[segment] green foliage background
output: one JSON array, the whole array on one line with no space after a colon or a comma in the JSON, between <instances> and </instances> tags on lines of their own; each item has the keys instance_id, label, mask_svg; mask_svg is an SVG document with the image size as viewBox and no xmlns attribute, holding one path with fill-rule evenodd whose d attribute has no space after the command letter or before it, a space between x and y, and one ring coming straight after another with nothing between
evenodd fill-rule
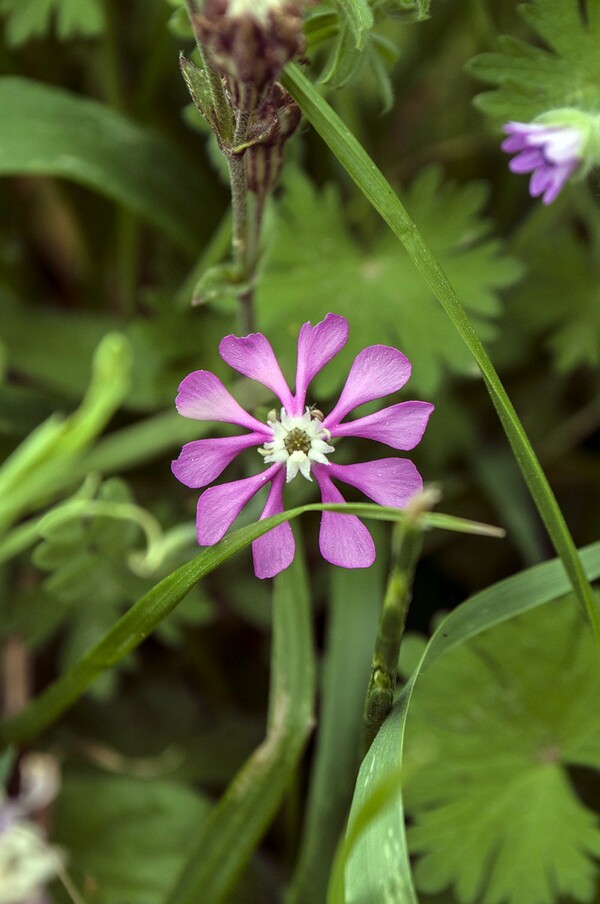
<instances>
[{"instance_id":1,"label":"green foliage background","mask_svg":"<svg viewBox=\"0 0 600 904\"><path fill-rule=\"evenodd\" d=\"M286 374L293 374L298 327L336 310L351 321L348 347L314 383L315 401L324 409L334 400L356 351L372 342L398 345L414 363L407 395L433 401L437 410L413 459L426 480L442 486L444 512L504 525L506 541L430 530L419 567L402 665L407 680L426 661L359 773L348 845L334 857L348 817L360 763L360 721L375 627L388 564L389 528L376 524L378 561L368 573L339 573L319 560L314 513L301 517L304 556L272 588L253 577L248 550L195 563L194 496L171 477L169 464L182 444L210 430L177 417L172 404L179 381L193 369L215 370L243 404L260 413L271 407L262 388L234 379L215 351L223 334L240 331L234 299L218 282L206 305L190 305L199 275L227 260L230 235L227 188L211 141L189 105L177 52L193 53L182 3L163 0L0 0L0 124L0 639L6 651L23 642L33 697L96 645L140 598L164 607L147 642L94 664L90 691L32 742L60 759L64 785L51 813L50 838L68 852L67 870L86 904L181 904L185 901L305 904L416 904L396 792L402 783L416 887L423 904L545 904L599 901L599 670L591 635L556 571L523 570L550 557L549 546L471 357L407 255L308 126L290 143L283 182L269 208L257 292L257 324L270 338ZM529 199L526 179L510 174L499 144L504 120L528 120L552 107L579 104L600 114L600 0L536 0L521 7L498 0L340 0L317 4L306 17L307 73L383 170L440 261L498 367L580 546L595 543L600 532L600 176L569 185L549 209ZM359 805L401 757L399 718L407 722L404 767L371 816ZM461 631L443 656L423 638L453 608ZM395 831L391 848L368 839L368 825ZM488 586L482 609L454 607ZM346 864L346 889L340 899L334 864ZM260 499L239 519L242 527L260 516ZM57 904L70 899L58 881L49 892ZM227 479L246 476L244 459L229 468ZM591 577L598 577L595 545L585 562ZM348 459L376 453L347 444ZM521 571L509 589L495 582ZM289 503L309 500L305 487Z\"/></svg>"}]
</instances>

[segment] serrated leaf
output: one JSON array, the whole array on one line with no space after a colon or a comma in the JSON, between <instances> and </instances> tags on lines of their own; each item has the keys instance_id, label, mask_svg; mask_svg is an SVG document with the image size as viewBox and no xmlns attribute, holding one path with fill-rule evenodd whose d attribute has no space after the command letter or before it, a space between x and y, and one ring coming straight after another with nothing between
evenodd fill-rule
<instances>
[{"instance_id":1,"label":"serrated leaf","mask_svg":"<svg viewBox=\"0 0 600 904\"><path fill-rule=\"evenodd\" d=\"M8 46L19 46L34 38L45 37L51 33L54 20L56 35L61 40L67 40L76 37L92 38L102 33L104 26L104 14L99 0L0 0L0 13L6 17L5 35Z\"/></svg>"},{"instance_id":2,"label":"serrated leaf","mask_svg":"<svg viewBox=\"0 0 600 904\"><path fill-rule=\"evenodd\" d=\"M343 225L344 215L336 189L330 185L320 193L298 172L288 175L284 199L277 209L257 295L258 312L267 332L282 336L283 358L291 373L295 348L292 338L305 320L316 322L332 309L348 317L353 325L347 347L314 384L324 394L340 384L354 355L367 344L383 343L399 346L413 362L412 392L433 393L447 370L463 374L473 374L473 359L457 334L448 331L446 318L426 284L417 276L408 255L387 232L378 236L370 248L361 248ZM514 282L522 272L518 261L506 254L500 241L489 237L490 223L480 216L487 192L480 182L463 187L443 182L440 170L434 166L422 172L407 191L407 204L456 287L483 336L490 339L495 333L494 320L500 310L498 290Z\"/></svg>"},{"instance_id":3,"label":"serrated leaf","mask_svg":"<svg viewBox=\"0 0 600 904\"><path fill-rule=\"evenodd\" d=\"M600 110L600 92L597 75L597 57L600 40L600 0L589 0L587 21L582 17L578 3L572 0L538 0L520 7L521 14L549 46L550 50L541 49L521 40L505 37L500 40L500 52L482 54L474 58L468 66L470 72L483 81L498 85L496 90L482 94L475 101L486 112L502 120L528 121L553 108L573 106L581 106L589 110Z\"/></svg>"},{"instance_id":4,"label":"serrated leaf","mask_svg":"<svg viewBox=\"0 0 600 904\"><path fill-rule=\"evenodd\" d=\"M452 885L459 904L550 904L567 894L581 901L591 901L595 888L596 868L591 858L600 854L600 830L597 817L585 808L571 787L565 767L570 764L597 766L600 755L600 724L597 718L597 701L600 696L600 671L594 641L571 597L514 619L453 650L426 673L414 693L407 730L405 804L415 823L407 835L413 853L422 854L414 874L420 890L433 893Z\"/></svg>"}]
</instances>

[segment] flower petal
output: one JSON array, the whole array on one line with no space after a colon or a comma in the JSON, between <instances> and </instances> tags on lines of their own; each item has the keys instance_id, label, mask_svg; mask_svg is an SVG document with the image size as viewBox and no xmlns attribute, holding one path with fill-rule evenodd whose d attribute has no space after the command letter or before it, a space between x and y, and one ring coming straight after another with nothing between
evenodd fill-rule
<instances>
[{"instance_id":1,"label":"flower petal","mask_svg":"<svg viewBox=\"0 0 600 904\"><path fill-rule=\"evenodd\" d=\"M324 427L330 430L351 410L364 403L384 396L401 388L410 377L411 365L408 359L397 349L382 345L375 345L363 349L355 358L338 402L334 409L325 419L323 423Z\"/></svg>"},{"instance_id":2,"label":"flower petal","mask_svg":"<svg viewBox=\"0 0 600 904\"><path fill-rule=\"evenodd\" d=\"M185 417L201 420L210 420L237 424L252 430L266 431L265 426L245 411L230 394L219 378L210 372L202 370L198 370L188 375L180 384L176 404L178 412Z\"/></svg>"},{"instance_id":3,"label":"flower petal","mask_svg":"<svg viewBox=\"0 0 600 904\"><path fill-rule=\"evenodd\" d=\"M337 425L331 429L331 437L351 436L375 440L396 449L405 450L413 449L420 441L434 407L432 404L420 401L408 401L392 405L370 415Z\"/></svg>"},{"instance_id":4,"label":"flower petal","mask_svg":"<svg viewBox=\"0 0 600 904\"><path fill-rule=\"evenodd\" d=\"M268 387L279 399L284 407L289 408L292 402L292 396L280 368L270 343L262 333L254 333L244 337L226 336L219 345L219 352L224 361L240 373Z\"/></svg>"},{"instance_id":5,"label":"flower petal","mask_svg":"<svg viewBox=\"0 0 600 904\"><path fill-rule=\"evenodd\" d=\"M202 439L185 444L178 458L172 462L171 468L173 473L180 482L191 488L198 488L206 486L218 477L232 460L243 450L252 446L257 446L265 441L265 433L254 432L238 436L210 439Z\"/></svg>"},{"instance_id":6,"label":"flower petal","mask_svg":"<svg viewBox=\"0 0 600 904\"><path fill-rule=\"evenodd\" d=\"M252 477L211 487L200 496L197 508L197 531L198 541L201 546L211 546L215 544L221 539L247 502L263 486L271 480L282 465L276 464L270 468Z\"/></svg>"},{"instance_id":7,"label":"flower petal","mask_svg":"<svg viewBox=\"0 0 600 904\"><path fill-rule=\"evenodd\" d=\"M328 476L338 479L358 489L372 500L381 505L403 508L416 493L422 490L423 484L422 479L414 464L409 459L389 458L370 462L358 463L350 465L340 465L330 462L328 469Z\"/></svg>"},{"instance_id":8,"label":"flower petal","mask_svg":"<svg viewBox=\"0 0 600 904\"><path fill-rule=\"evenodd\" d=\"M365 568L370 566L375 558L375 547L369 531L356 516L323 511L321 518L319 541L322 556L332 564L347 568ZM329 467L322 465L315 465L312 470L320 488L323 503L345 502L342 495L332 483L327 474Z\"/></svg>"},{"instance_id":9,"label":"flower petal","mask_svg":"<svg viewBox=\"0 0 600 904\"><path fill-rule=\"evenodd\" d=\"M255 574L259 578L271 578L288 567L293 560L295 552L295 542L290 524L286 522L271 530L253 542L252 547ZM283 502L282 493L285 480L285 472L282 468L273 478L267 502L261 516L261 520L283 511Z\"/></svg>"},{"instance_id":10,"label":"flower petal","mask_svg":"<svg viewBox=\"0 0 600 904\"><path fill-rule=\"evenodd\" d=\"M546 161L543 152L538 148L527 148L520 153L510 161L508 165L511 172L517 174L521 174L531 172L537 168L546 166Z\"/></svg>"},{"instance_id":11,"label":"flower petal","mask_svg":"<svg viewBox=\"0 0 600 904\"><path fill-rule=\"evenodd\" d=\"M347 341L349 329L348 321L340 315L329 313L324 319L313 327L310 322L303 324L298 339L298 353L294 402L296 415L302 414L305 406L307 389L314 376L343 348Z\"/></svg>"}]
</instances>

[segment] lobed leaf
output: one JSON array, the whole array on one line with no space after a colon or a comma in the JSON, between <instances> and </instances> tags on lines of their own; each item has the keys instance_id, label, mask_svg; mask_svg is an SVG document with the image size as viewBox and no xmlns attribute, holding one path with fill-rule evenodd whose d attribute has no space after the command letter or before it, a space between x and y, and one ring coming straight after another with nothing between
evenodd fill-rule
<instances>
[{"instance_id":1,"label":"lobed leaf","mask_svg":"<svg viewBox=\"0 0 600 904\"><path fill-rule=\"evenodd\" d=\"M385 902L391 897L395 904L416 904L417 899L413 884L405 835L404 812L398 770L403 767L403 749L406 721L412 707L413 692L422 675L446 652L485 631L514 617L556 599L569 591L570 583L559 560L553 560L529 569L488 588L472 597L456 609L438 626L389 717L383 725L361 767L355 791L348 836L353 842L346 847L346 904L360 904L364 901ZM600 578L600 542L581 550L581 561L589 580ZM365 818L371 806L370 802L381 786L388 790L376 807L376 814ZM398 797L391 799L387 784L393 777ZM365 826L356 839L353 835L353 826L363 821ZM332 903L337 901L330 889ZM549 657L553 647L548 646Z\"/></svg>"},{"instance_id":2,"label":"lobed leaf","mask_svg":"<svg viewBox=\"0 0 600 904\"><path fill-rule=\"evenodd\" d=\"M600 686L600 671L593 639L571 597L518 617L453 650L429 670L415 690L409 714L406 759L405 804L414 821L407 838L412 851L421 855L414 875L421 891L435 892L452 885L460 904L528 904L532 901L549 904L566 895L588 902L594 896L596 869L592 857L600 855L600 829L597 818L579 799L564 767L573 764L596 767L600 757L600 725L596 717Z\"/></svg>"},{"instance_id":3,"label":"lobed leaf","mask_svg":"<svg viewBox=\"0 0 600 904\"><path fill-rule=\"evenodd\" d=\"M484 53L472 59L467 68L477 78L498 86L495 90L478 95L475 102L484 111L501 120L528 121L551 109L568 106L579 106L592 110L600 111L600 92L597 75L597 50L600 39L600 0L589 0L587 21L581 14L578 3L564 0L537 0L519 7L521 14L547 44L550 50L542 49L521 40L507 37L499 39L500 52Z\"/></svg>"},{"instance_id":4,"label":"lobed leaf","mask_svg":"<svg viewBox=\"0 0 600 904\"><path fill-rule=\"evenodd\" d=\"M412 260L389 233L380 234L370 248L361 248L345 227L339 196L332 185L319 193L306 177L296 171L287 177L285 197L277 210L263 273L257 292L257 311L267 330L283 337L283 359L290 371L295 351L292 340L295 330L306 320L318 321L333 308L350 319L353 325L346 348L314 384L320 392L329 393L341 383L352 358L366 344L382 342L400 347L414 363L409 392L435 393L447 370L463 374L473 374L472 357L459 336L448 332L446 318L427 285L414 277ZM499 290L515 282L521 273L520 263L507 254L499 240L489 238L490 223L480 215L488 193L480 182L463 188L444 181L440 170L434 166L422 172L407 191L407 202L430 244L454 282L482 334L490 338L496 334L494 321L500 312ZM285 292L287 303L284 310L279 301ZM377 304L365 304L365 298L377 299Z\"/></svg>"},{"instance_id":5,"label":"lobed leaf","mask_svg":"<svg viewBox=\"0 0 600 904\"><path fill-rule=\"evenodd\" d=\"M0 13L6 18L5 33L8 46L17 47L34 38L46 37L50 34L54 21L57 37L62 41L77 37L92 38L100 35L104 28L104 14L100 0L0 0Z\"/></svg>"}]
</instances>

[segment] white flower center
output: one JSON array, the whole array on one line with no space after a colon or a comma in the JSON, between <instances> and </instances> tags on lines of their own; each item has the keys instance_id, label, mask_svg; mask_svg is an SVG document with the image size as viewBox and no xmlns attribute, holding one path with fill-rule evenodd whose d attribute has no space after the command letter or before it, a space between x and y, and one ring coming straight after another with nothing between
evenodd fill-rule
<instances>
[{"instance_id":1,"label":"white flower center","mask_svg":"<svg viewBox=\"0 0 600 904\"><path fill-rule=\"evenodd\" d=\"M273 434L273 440L265 443L258 451L264 458L265 463L280 463L286 465L286 482L290 482L300 472L307 480L311 480L310 471L312 462L328 465L328 460L325 456L335 450L327 441L331 438L329 431L322 426L322 416L308 407L303 415L293 417L288 415L285 408L281 408L279 420L274 409L268 416L267 423Z\"/></svg>"}]
</instances>

